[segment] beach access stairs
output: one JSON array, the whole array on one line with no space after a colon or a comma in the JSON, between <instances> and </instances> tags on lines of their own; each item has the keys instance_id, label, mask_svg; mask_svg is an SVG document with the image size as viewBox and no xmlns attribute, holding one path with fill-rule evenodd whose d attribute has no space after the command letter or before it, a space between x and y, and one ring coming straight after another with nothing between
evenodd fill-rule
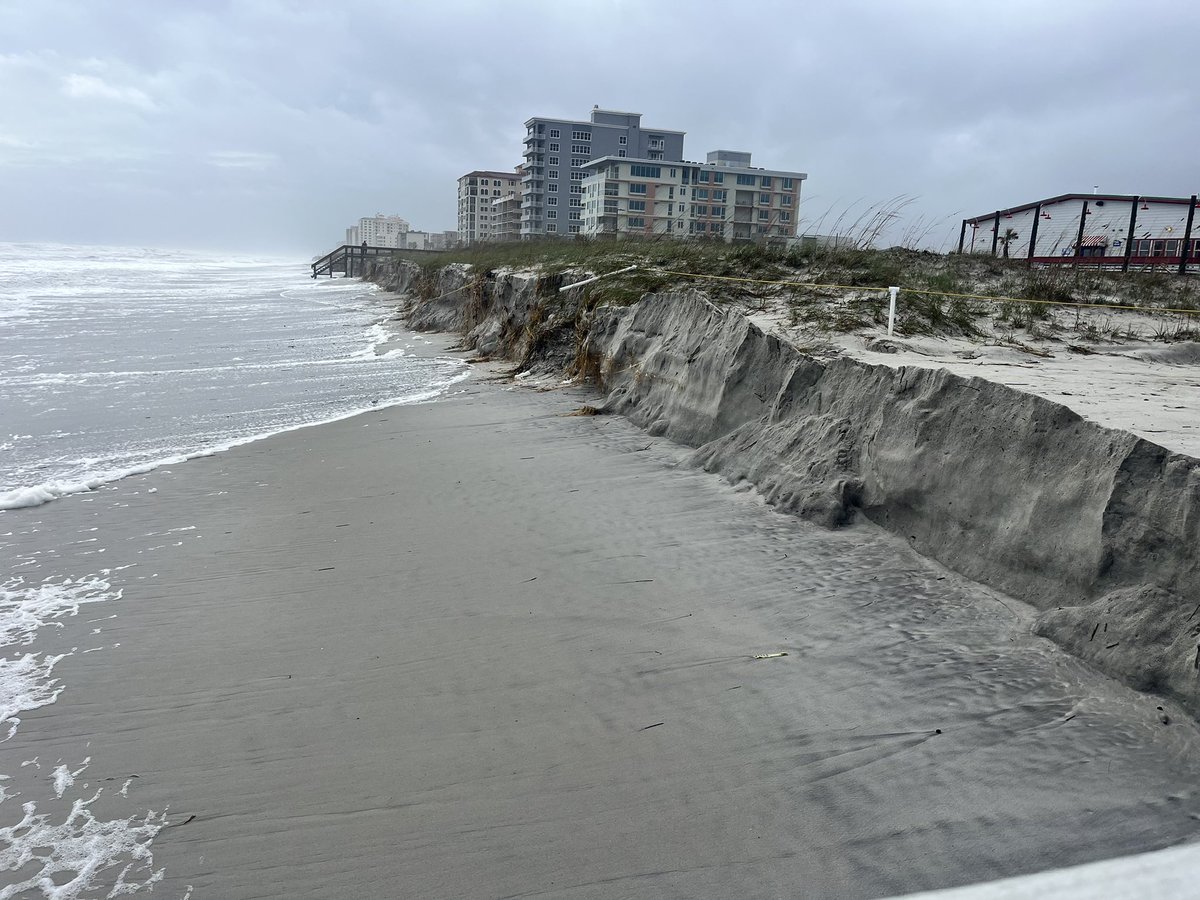
<instances>
[{"instance_id":1,"label":"beach access stairs","mask_svg":"<svg viewBox=\"0 0 1200 900\"><path fill-rule=\"evenodd\" d=\"M360 277L365 274L367 261L383 257L390 257L400 252L399 248L344 244L311 262L312 278L327 275L332 278L338 272L346 277ZM406 249L402 251L409 257L437 256L443 251Z\"/></svg>"}]
</instances>

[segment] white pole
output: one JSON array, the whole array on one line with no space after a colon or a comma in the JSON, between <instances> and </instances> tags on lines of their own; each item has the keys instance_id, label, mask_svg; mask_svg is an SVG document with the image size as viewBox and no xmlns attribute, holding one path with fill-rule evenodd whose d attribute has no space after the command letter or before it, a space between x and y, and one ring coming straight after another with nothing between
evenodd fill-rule
<instances>
[{"instance_id":1,"label":"white pole","mask_svg":"<svg viewBox=\"0 0 1200 900\"><path fill-rule=\"evenodd\" d=\"M625 273L637 269L637 265L632 265L625 268L617 270L567 285L560 288L560 292L590 284L603 278L613 275Z\"/></svg>"},{"instance_id":2,"label":"white pole","mask_svg":"<svg viewBox=\"0 0 1200 900\"><path fill-rule=\"evenodd\" d=\"M898 286L888 287L890 298L888 321L888 336L892 337L894 333L894 326L898 293L900 289Z\"/></svg>"}]
</instances>

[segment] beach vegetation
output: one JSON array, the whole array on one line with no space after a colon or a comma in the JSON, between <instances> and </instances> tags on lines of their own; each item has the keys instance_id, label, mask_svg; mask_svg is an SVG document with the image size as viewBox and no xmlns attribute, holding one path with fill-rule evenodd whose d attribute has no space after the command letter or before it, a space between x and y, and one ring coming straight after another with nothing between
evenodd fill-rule
<instances>
[{"instance_id":1,"label":"beach vegetation","mask_svg":"<svg viewBox=\"0 0 1200 900\"><path fill-rule=\"evenodd\" d=\"M468 321L482 321L488 296L503 271L535 276L534 296L553 314L510 338L536 349L550 343L571 343L578 324L597 305L629 306L650 293L700 290L715 304L733 306L751 314L780 314L790 328L827 334L858 332L886 325L889 285L902 288L896 326L899 334L986 339L989 333L1021 331L1044 338L1069 333L1082 340L1119 340L1144 335L1166 340L1200 329L1200 297L1198 279L1160 271L1120 273L1073 266L1029 267L1025 261L986 254L947 255L902 247L875 249L869 239L889 210L880 209L844 226L855 229L834 240L746 243L658 238L584 239L484 243L445 252L432 263L427 254L410 258L421 267L412 289L419 301L439 296L439 269L453 263L470 268ZM598 275L602 278L576 291L563 290L572 283ZM1113 321L1099 321L1111 306ZM1187 320L1183 325L1169 318L1181 315ZM580 360L580 371L593 364ZM1147 315L1159 323L1147 325Z\"/></svg>"}]
</instances>

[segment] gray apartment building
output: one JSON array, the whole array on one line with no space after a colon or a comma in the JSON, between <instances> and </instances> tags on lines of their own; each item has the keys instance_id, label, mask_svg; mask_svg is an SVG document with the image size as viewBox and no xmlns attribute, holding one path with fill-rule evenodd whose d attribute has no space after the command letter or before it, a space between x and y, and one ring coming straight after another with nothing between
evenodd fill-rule
<instances>
[{"instance_id":1,"label":"gray apartment building","mask_svg":"<svg viewBox=\"0 0 1200 900\"><path fill-rule=\"evenodd\" d=\"M683 160L684 131L642 127L641 114L606 110L594 107L588 122L537 117L526 121L525 172L522 182L520 235L522 239L579 234L582 227L584 165L590 160L606 156L670 162Z\"/></svg>"}]
</instances>

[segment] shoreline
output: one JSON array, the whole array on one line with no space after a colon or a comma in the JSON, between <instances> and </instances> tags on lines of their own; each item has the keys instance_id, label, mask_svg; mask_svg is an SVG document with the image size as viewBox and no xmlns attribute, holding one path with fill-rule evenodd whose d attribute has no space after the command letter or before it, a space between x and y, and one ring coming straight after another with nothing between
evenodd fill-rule
<instances>
[{"instance_id":1,"label":"shoreline","mask_svg":"<svg viewBox=\"0 0 1200 900\"><path fill-rule=\"evenodd\" d=\"M10 793L46 784L52 765L90 766L77 777L76 794L105 786L96 814L166 813L152 849L164 896L311 897L406 893L439 896L555 895L773 896L803 888L808 896L879 896L949 886L1168 846L1196 834L1197 727L1185 719L1163 728L1151 697L1134 694L1027 632L1032 610L945 571L870 524L832 533L771 510L758 496L683 465L688 450L612 416L570 416L595 396L580 388L540 393L474 378L455 396L305 428L12 515L18 544L51 552L64 572L110 568L123 595L45 634L46 652L78 646L55 670L65 688L57 703L29 713L7 748L10 759L43 761L15 772Z\"/></svg>"},{"instance_id":2,"label":"shoreline","mask_svg":"<svg viewBox=\"0 0 1200 900\"><path fill-rule=\"evenodd\" d=\"M298 422L267 431L244 435L207 447L168 455L123 469L97 474L80 481L53 480L0 492L0 525L6 511L39 506L71 495L90 492L134 476L147 474L157 469L219 454L235 448L300 429L328 424L380 409L425 402L435 399L470 377L469 368L464 368L459 375L451 376L446 383L414 394L384 400L366 407L346 411L325 419ZM369 350L372 356L382 356L393 350L414 347L417 339L431 346L450 347L452 342L436 342L410 332L392 332ZM413 355L427 359L450 359L445 353L423 351ZM394 321L386 317L381 324Z\"/></svg>"}]
</instances>

